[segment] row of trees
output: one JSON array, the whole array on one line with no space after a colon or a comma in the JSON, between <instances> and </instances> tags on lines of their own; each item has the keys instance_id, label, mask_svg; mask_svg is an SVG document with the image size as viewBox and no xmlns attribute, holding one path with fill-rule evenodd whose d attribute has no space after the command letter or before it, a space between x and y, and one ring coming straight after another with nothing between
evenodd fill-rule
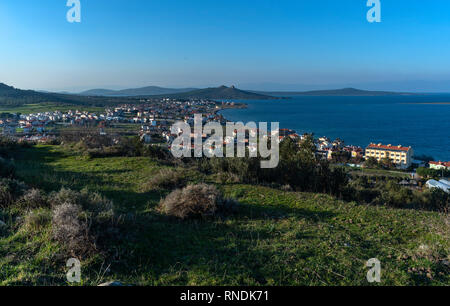
<instances>
[{"instance_id":1,"label":"row of trees","mask_svg":"<svg viewBox=\"0 0 450 306\"><path fill-rule=\"evenodd\" d=\"M315 154L315 146L312 137L309 137L300 143L300 146L289 137L280 143L280 161L277 168L269 169L261 169L260 164L261 158L222 158L202 159L198 161L199 168L202 172L211 173L231 173L239 177L240 181L248 183L275 183L281 185L288 185L293 189L299 191L321 192L338 195L348 181L348 177L345 171L341 168L331 168L329 162L317 158Z\"/></svg>"},{"instance_id":2,"label":"row of trees","mask_svg":"<svg viewBox=\"0 0 450 306\"><path fill-rule=\"evenodd\" d=\"M450 177L450 170L444 169L439 169L441 170L426 168L421 167L417 169L417 174L422 177L425 178L436 178L436 179L444 177Z\"/></svg>"}]
</instances>

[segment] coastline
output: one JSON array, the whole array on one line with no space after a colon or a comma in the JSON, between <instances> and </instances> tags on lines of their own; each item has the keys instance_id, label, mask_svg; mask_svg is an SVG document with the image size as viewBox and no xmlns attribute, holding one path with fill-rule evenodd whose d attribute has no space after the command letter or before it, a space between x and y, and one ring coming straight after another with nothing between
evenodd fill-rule
<instances>
[{"instance_id":1,"label":"coastline","mask_svg":"<svg viewBox=\"0 0 450 306\"><path fill-rule=\"evenodd\" d=\"M442 96L435 102L426 98L414 98L404 97L400 102L398 97L374 98L363 97L349 99L324 97L324 99L307 99L303 97L292 99L292 103L287 104L274 102L262 103L258 101L247 101L248 107L238 111L228 110L220 113L225 119L233 121L249 121L263 122L280 121L280 128L287 128L295 131L299 134L312 133L317 137L325 136L334 139L339 138L344 140L347 145L353 145L364 147L371 143L400 144L404 146L412 146L416 154L432 156L436 160L450 160L450 139L445 131L450 127L447 118L449 102L444 102L447 98Z\"/></svg>"}]
</instances>

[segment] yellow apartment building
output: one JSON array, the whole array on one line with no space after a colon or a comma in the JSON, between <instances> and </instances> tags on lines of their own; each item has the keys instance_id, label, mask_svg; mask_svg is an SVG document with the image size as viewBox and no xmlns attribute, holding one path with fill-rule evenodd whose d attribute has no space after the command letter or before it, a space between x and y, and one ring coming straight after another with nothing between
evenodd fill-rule
<instances>
[{"instance_id":1,"label":"yellow apartment building","mask_svg":"<svg viewBox=\"0 0 450 306\"><path fill-rule=\"evenodd\" d=\"M371 143L366 149L365 158L373 157L379 161L385 158L390 159L398 168L405 169L410 167L412 163L413 154L413 149L410 147L396 146L379 144L375 144Z\"/></svg>"}]
</instances>

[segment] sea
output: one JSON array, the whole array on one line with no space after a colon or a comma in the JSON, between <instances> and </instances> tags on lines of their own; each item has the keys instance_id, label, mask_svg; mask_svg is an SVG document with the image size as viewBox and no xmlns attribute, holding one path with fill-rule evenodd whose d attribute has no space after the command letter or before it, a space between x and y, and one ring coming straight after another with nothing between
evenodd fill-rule
<instances>
[{"instance_id":1,"label":"sea","mask_svg":"<svg viewBox=\"0 0 450 306\"><path fill-rule=\"evenodd\" d=\"M291 96L287 99L273 100L258 100L234 101L245 103L248 107L244 109L233 108L220 111L226 119L236 122L280 122L280 128L287 128L295 130L298 134L313 133L315 137L325 136L333 140L337 138L344 140L346 145L356 145L365 148L371 143L378 143L407 146L411 146L414 150L416 156L423 155L430 156L439 161L450 161L450 94L431 94L425 95L373 96L362 97L346 96Z\"/></svg>"}]
</instances>

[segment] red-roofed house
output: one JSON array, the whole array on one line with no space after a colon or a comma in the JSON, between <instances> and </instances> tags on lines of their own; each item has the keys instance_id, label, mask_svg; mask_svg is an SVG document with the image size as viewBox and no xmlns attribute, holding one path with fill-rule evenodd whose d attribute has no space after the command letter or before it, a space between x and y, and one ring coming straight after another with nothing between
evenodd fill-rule
<instances>
[{"instance_id":1,"label":"red-roofed house","mask_svg":"<svg viewBox=\"0 0 450 306\"><path fill-rule=\"evenodd\" d=\"M444 162L438 161L440 162L430 161L429 164L431 169L440 170L444 170L446 169L450 170L450 162Z\"/></svg>"}]
</instances>

